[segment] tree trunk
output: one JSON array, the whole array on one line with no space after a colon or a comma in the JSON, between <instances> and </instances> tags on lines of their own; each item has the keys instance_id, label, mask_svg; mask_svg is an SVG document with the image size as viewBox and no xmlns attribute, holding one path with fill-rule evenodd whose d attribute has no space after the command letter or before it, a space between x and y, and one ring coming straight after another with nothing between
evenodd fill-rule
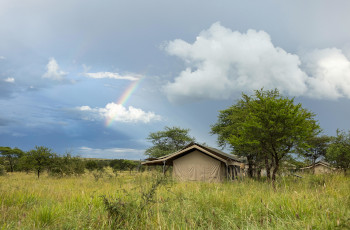
<instances>
[{"instance_id":1,"label":"tree trunk","mask_svg":"<svg viewBox=\"0 0 350 230\"><path fill-rule=\"evenodd\" d=\"M266 156L265 155L265 160L266 174L268 179L271 179L270 174L270 166L268 161L268 157Z\"/></svg>"},{"instance_id":2,"label":"tree trunk","mask_svg":"<svg viewBox=\"0 0 350 230\"><path fill-rule=\"evenodd\" d=\"M275 166L273 170L272 179L274 182L276 179L276 173L278 172L279 166L279 161L276 157L275 160Z\"/></svg>"},{"instance_id":3,"label":"tree trunk","mask_svg":"<svg viewBox=\"0 0 350 230\"><path fill-rule=\"evenodd\" d=\"M13 163L10 159L9 161L10 165L10 171L13 172L14 172L14 168Z\"/></svg>"},{"instance_id":4,"label":"tree trunk","mask_svg":"<svg viewBox=\"0 0 350 230\"><path fill-rule=\"evenodd\" d=\"M40 169L38 169L37 172L38 180L40 176Z\"/></svg>"},{"instance_id":5,"label":"tree trunk","mask_svg":"<svg viewBox=\"0 0 350 230\"><path fill-rule=\"evenodd\" d=\"M251 158L252 157L247 157L248 163L248 174L249 178L252 178L253 176L253 162Z\"/></svg>"},{"instance_id":6,"label":"tree trunk","mask_svg":"<svg viewBox=\"0 0 350 230\"><path fill-rule=\"evenodd\" d=\"M258 168L257 171L257 178L260 179L261 179L261 168Z\"/></svg>"}]
</instances>

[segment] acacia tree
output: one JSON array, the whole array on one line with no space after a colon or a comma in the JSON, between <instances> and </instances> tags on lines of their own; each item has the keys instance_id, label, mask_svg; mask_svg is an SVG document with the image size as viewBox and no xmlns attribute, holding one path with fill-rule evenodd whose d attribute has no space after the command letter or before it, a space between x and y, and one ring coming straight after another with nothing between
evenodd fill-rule
<instances>
[{"instance_id":1,"label":"acacia tree","mask_svg":"<svg viewBox=\"0 0 350 230\"><path fill-rule=\"evenodd\" d=\"M260 153L262 152L259 145L255 143L246 143L239 145L233 146L231 142L229 141L233 133L238 133L238 129L240 129L240 124L244 122L249 111L246 103L243 103L243 100L239 100L235 105L233 105L228 109L220 111L218 118L218 122L214 125L211 126L211 134L218 134L218 144L223 148L231 148L232 153L241 156L246 157L248 162L248 176L251 177L253 176L253 168L257 168L260 166L263 159Z\"/></svg>"},{"instance_id":2,"label":"acacia tree","mask_svg":"<svg viewBox=\"0 0 350 230\"><path fill-rule=\"evenodd\" d=\"M55 155L52 151L52 150L46 147L42 146L35 146L35 149L28 152L28 159L32 168L37 172L37 176L38 178L40 177L40 173L46 168L48 167L51 162L51 160Z\"/></svg>"},{"instance_id":3,"label":"acacia tree","mask_svg":"<svg viewBox=\"0 0 350 230\"><path fill-rule=\"evenodd\" d=\"M347 134L343 131L337 130L337 136L333 138L333 139L327 150L326 156L326 160L330 162L344 171L344 175L350 167L350 130Z\"/></svg>"},{"instance_id":4,"label":"acacia tree","mask_svg":"<svg viewBox=\"0 0 350 230\"><path fill-rule=\"evenodd\" d=\"M7 161L10 168L10 172L14 172L14 169L17 163L19 158L23 156L24 152L20 149L16 148L12 149L9 147L0 147L0 154L3 155L6 160Z\"/></svg>"},{"instance_id":5,"label":"acacia tree","mask_svg":"<svg viewBox=\"0 0 350 230\"><path fill-rule=\"evenodd\" d=\"M190 137L188 133L190 129L184 129L177 127L165 127L163 131L154 132L150 133L147 139L154 145L145 151L145 155L148 155L149 157L153 157L157 158L171 153L179 150L189 144L195 141L195 137Z\"/></svg>"},{"instance_id":6,"label":"acacia tree","mask_svg":"<svg viewBox=\"0 0 350 230\"><path fill-rule=\"evenodd\" d=\"M306 140L307 147L303 149L298 149L298 152L303 156L311 161L313 166L315 165L317 159L326 155L328 145L331 139L329 136L324 135L322 136L315 136L310 138ZM315 167L313 167L313 170L315 170Z\"/></svg>"},{"instance_id":7,"label":"acacia tree","mask_svg":"<svg viewBox=\"0 0 350 230\"><path fill-rule=\"evenodd\" d=\"M294 99L290 99L281 95L277 89L269 91L262 90L256 90L254 95L250 96L243 94L241 99L234 105L227 109L220 112L218 123L212 126L212 133L219 135L218 140L219 144L222 143L230 144L233 149L246 149L244 155L248 156L250 154L256 155L260 161L264 158L268 178L270 178L270 169L272 165L272 180L276 180L276 175L279 169L281 160L284 160L296 147L301 148L306 148L305 140L320 133L320 127L314 119L315 115L302 107L301 104L295 104Z\"/></svg>"}]
</instances>

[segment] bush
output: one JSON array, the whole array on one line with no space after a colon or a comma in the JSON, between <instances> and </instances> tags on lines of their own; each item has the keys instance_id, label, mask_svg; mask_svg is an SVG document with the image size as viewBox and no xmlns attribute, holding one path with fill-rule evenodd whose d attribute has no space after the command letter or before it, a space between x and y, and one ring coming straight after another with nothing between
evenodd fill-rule
<instances>
[{"instance_id":1,"label":"bush","mask_svg":"<svg viewBox=\"0 0 350 230\"><path fill-rule=\"evenodd\" d=\"M109 200L106 196L102 196L103 201L105 208L108 213L108 217L111 222L113 229L118 229L122 228L123 229L128 227L127 225L135 221L140 221L142 212L152 204L156 202L154 198L156 191L159 186L163 185L167 182L166 178L162 176L156 179L153 183L149 190L144 191L138 196L133 196L125 190L121 190L126 193L123 199L121 195L114 200Z\"/></svg>"},{"instance_id":2,"label":"bush","mask_svg":"<svg viewBox=\"0 0 350 230\"><path fill-rule=\"evenodd\" d=\"M6 171L4 166L2 165L0 165L0 176L2 176L6 174Z\"/></svg>"},{"instance_id":3,"label":"bush","mask_svg":"<svg viewBox=\"0 0 350 230\"><path fill-rule=\"evenodd\" d=\"M65 176L70 176L74 175L77 176L83 174L85 171L85 166L82 160L77 157L73 157L69 154L65 154L67 155L60 156L56 156L53 158L51 160L49 168L49 174L52 176L62 177Z\"/></svg>"}]
</instances>

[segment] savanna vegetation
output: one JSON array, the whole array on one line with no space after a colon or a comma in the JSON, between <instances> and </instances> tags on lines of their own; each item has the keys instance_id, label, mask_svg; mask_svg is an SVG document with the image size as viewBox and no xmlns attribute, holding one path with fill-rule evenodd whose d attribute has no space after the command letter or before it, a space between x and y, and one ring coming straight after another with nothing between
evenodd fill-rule
<instances>
[{"instance_id":1,"label":"savanna vegetation","mask_svg":"<svg viewBox=\"0 0 350 230\"><path fill-rule=\"evenodd\" d=\"M88 172L80 176L72 176L60 178L50 176L44 172L38 180L33 173L16 172L0 177L0 229L346 229L350 224L350 180L342 174L328 175L303 175L303 178L287 177L277 177L275 189L263 180L246 179L228 183L184 182L176 182L169 179L163 179L161 174L157 172L123 172L115 176L111 168L106 168L99 180L95 180L93 173Z\"/></svg>"},{"instance_id":2,"label":"savanna vegetation","mask_svg":"<svg viewBox=\"0 0 350 230\"><path fill-rule=\"evenodd\" d=\"M350 227L350 181L348 173L350 166L350 133L338 129L336 137L321 136L321 129L313 113L304 108L293 100L283 96L276 90L270 91L258 90L251 96L245 95L232 106L219 112L218 120L211 128L211 133L218 135L218 144L231 150L232 153L246 158L248 166L247 177L239 176L233 181L218 183L196 182L180 182L172 180L169 175L163 175L160 169L141 166L140 162L122 159L86 159L75 156L71 153L59 154L44 146L38 146L26 152L18 148L0 147L0 229L244 229L345 229ZM177 127L165 127L163 131L151 132L147 139L154 145L146 150L145 155L151 158L163 156L178 150L196 140L188 134L190 130ZM314 163L319 159L327 160L336 170L334 174L321 175L290 173L289 166L295 169ZM260 173L263 167L266 171L266 176L262 178Z\"/></svg>"}]
</instances>

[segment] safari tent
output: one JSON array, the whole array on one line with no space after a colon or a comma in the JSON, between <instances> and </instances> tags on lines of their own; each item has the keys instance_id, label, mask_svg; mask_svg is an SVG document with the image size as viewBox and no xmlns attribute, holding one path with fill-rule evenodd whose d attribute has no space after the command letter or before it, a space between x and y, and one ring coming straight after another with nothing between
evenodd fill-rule
<instances>
[{"instance_id":1,"label":"safari tent","mask_svg":"<svg viewBox=\"0 0 350 230\"><path fill-rule=\"evenodd\" d=\"M330 164L324 161L319 161L314 164L316 165L310 165L306 167L301 168L299 169L303 172L314 172L315 174L319 174L330 173L335 171L335 169L330 166Z\"/></svg>"},{"instance_id":2,"label":"safari tent","mask_svg":"<svg viewBox=\"0 0 350 230\"><path fill-rule=\"evenodd\" d=\"M195 143L193 143L174 153L158 158L149 159L141 164L146 165L159 165L163 166L163 173L171 166L173 166L172 176L175 178L182 181L222 181L226 179L232 180L240 176L244 168L243 159L233 155L225 153L217 149Z\"/></svg>"}]
</instances>

